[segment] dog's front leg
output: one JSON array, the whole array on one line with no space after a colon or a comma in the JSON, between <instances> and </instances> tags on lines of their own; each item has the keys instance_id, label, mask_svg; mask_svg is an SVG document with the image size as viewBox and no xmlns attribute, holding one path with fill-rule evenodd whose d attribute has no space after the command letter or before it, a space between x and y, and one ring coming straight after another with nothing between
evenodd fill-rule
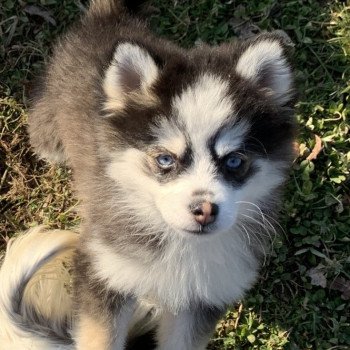
<instances>
[{"instance_id":1,"label":"dog's front leg","mask_svg":"<svg viewBox=\"0 0 350 350\"><path fill-rule=\"evenodd\" d=\"M176 315L166 311L162 316L157 334L158 345L157 350L203 350L205 349L218 321L223 313L223 309L219 309L214 307L199 305L201 306L180 312Z\"/></svg>"},{"instance_id":2,"label":"dog's front leg","mask_svg":"<svg viewBox=\"0 0 350 350\"><path fill-rule=\"evenodd\" d=\"M125 348L128 332L129 323L134 311L135 303L132 298L121 298L118 300L113 300L113 304L106 300L104 301L98 300L94 305L84 306L79 313L79 319L77 327L76 340L76 350L124 350Z\"/></svg>"}]
</instances>

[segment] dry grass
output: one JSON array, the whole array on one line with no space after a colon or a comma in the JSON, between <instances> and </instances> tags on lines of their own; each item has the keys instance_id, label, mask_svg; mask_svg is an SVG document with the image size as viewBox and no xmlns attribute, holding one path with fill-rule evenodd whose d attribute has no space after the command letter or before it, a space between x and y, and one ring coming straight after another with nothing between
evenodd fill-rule
<instances>
[{"instance_id":1,"label":"dry grass","mask_svg":"<svg viewBox=\"0 0 350 350\"><path fill-rule=\"evenodd\" d=\"M76 200L71 196L70 171L63 168L48 165L37 159L30 149L26 128L26 110L12 98L1 98L0 103L0 220L0 229L3 245L14 232L22 230L39 223L43 223L53 227L62 228L71 227L77 224L78 220L75 212Z\"/></svg>"}]
</instances>

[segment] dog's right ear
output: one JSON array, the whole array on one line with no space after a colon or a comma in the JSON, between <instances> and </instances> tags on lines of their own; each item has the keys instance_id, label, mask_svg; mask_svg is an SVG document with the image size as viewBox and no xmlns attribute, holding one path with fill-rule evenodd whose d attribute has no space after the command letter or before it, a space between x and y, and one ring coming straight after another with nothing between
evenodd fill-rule
<instances>
[{"instance_id":1,"label":"dog's right ear","mask_svg":"<svg viewBox=\"0 0 350 350\"><path fill-rule=\"evenodd\" d=\"M151 87L157 79L159 74L159 69L151 56L146 50L135 44L129 43L123 43L118 45L114 54L113 59L105 75L103 86L107 99L104 107L108 110L122 110L130 99L140 104L148 106L153 105L157 100L151 91Z\"/></svg>"},{"instance_id":2,"label":"dog's right ear","mask_svg":"<svg viewBox=\"0 0 350 350\"><path fill-rule=\"evenodd\" d=\"M292 70L287 60L285 50L282 44L282 39L286 40L286 34L283 38L279 32L262 34L257 40L253 41L245 48L238 61L236 67L236 72L242 77L248 80L269 94L270 98L279 106L283 106L292 99L294 95Z\"/></svg>"}]
</instances>

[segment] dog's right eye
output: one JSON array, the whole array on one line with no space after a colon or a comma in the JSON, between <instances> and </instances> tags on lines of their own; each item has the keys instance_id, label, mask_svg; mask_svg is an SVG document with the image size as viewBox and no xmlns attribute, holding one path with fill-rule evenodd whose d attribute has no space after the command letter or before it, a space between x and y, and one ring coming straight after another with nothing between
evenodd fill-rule
<instances>
[{"instance_id":1,"label":"dog's right eye","mask_svg":"<svg viewBox=\"0 0 350 350\"><path fill-rule=\"evenodd\" d=\"M174 165L175 164L175 160L173 156L169 154L163 154L156 157L156 160L159 166L163 169L168 169Z\"/></svg>"}]
</instances>

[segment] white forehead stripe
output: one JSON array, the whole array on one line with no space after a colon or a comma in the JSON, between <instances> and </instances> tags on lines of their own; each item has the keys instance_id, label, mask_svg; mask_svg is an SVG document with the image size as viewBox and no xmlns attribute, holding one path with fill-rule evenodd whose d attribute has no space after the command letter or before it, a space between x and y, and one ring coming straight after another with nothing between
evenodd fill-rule
<instances>
[{"instance_id":1,"label":"white forehead stripe","mask_svg":"<svg viewBox=\"0 0 350 350\"><path fill-rule=\"evenodd\" d=\"M194 144L206 141L213 135L223 123L233 112L233 105L231 100L228 96L228 92L229 86L227 82L216 76L209 74L204 74L199 78L195 84L185 89L180 95L175 97L173 101L173 107L178 116L180 121L183 122L186 129L190 135L191 140Z\"/></svg>"}]
</instances>

